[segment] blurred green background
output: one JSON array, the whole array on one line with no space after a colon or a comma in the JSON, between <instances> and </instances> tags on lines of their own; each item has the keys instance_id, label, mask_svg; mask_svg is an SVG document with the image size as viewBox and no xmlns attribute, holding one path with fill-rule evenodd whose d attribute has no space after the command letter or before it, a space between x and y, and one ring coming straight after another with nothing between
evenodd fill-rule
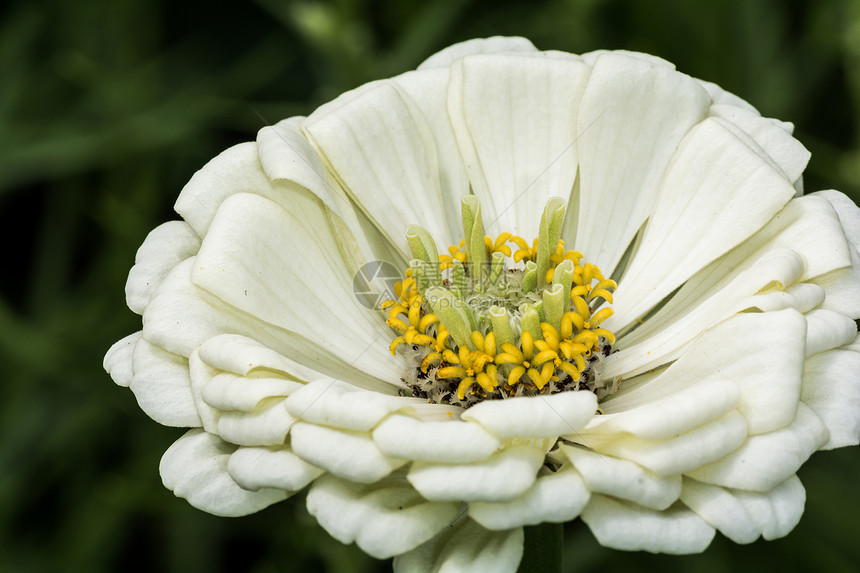
<instances>
[{"instance_id":1,"label":"blurred green background","mask_svg":"<svg viewBox=\"0 0 860 573\"><path fill-rule=\"evenodd\" d=\"M303 495L241 520L216 518L195 510L163 488L157 470L161 453L183 432L153 423L138 408L131 393L114 385L100 367L105 350L116 340L139 328L139 318L125 308L123 286L136 250L150 229L173 217L172 202L193 172L225 147L253 138L260 127L291 115L307 114L321 103L360 83L409 70L437 49L467 38L503 34L529 36L540 48L582 52L604 47L648 51L674 62L681 71L717 83L754 104L765 115L795 122L797 136L813 153L806 179L807 190L834 187L860 200L860 3L855 0L685 2L681 1L559 0L522 2L384 0L227 3L126 0L13 2L0 12L0 245L5 243L0 298L0 572L82 571L322 571L345 572L390 571L390 562L378 562L329 538L305 512ZM781 540L737 547L719 536L705 554L678 558L611 551L600 547L580 522L567 525L565 571L736 571L770 569L785 571L860 571L860 449L816 454L799 473L809 492L805 517L793 533Z\"/></svg>"}]
</instances>

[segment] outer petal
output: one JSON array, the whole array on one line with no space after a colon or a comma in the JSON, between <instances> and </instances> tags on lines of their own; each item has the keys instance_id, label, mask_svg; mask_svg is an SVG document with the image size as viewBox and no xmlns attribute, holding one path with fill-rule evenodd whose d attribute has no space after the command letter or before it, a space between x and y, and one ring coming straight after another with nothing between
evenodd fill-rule
<instances>
[{"instance_id":1,"label":"outer petal","mask_svg":"<svg viewBox=\"0 0 860 573\"><path fill-rule=\"evenodd\" d=\"M614 308L618 324L627 324L643 314L702 268L740 243L765 225L794 195L794 189L784 177L716 120L709 117L692 129L682 141L663 180L659 197L648 224L640 247L618 287Z\"/></svg>"},{"instance_id":2,"label":"outer petal","mask_svg":"<svg viewBox=\"0 0 860 573\"><path fill-rule=\"evenodd\" d=\"M410 552L394 557L394 573L463 573L469 571L483 571L497 573L513 573L517 570L523 555L524 534L522 528L496 532L487 530L471 520L463 519L425 544Z\"/></svg>"},{"instance_id":3,"label":"outer petal","mask_svg":"<svg viewBox=\"0 0 860 573\"><path fill-rule=\"evenodd\" d=\"M383 559L409 551L428 541L456 517L459 504L430 502L423 499L403 480L392 480L369 485L359 485L328 475L316 481L308 494L307 501L308 510L331 535L343 543L356 542L359 547L373 557Z\"/></svg>"},{"instance_id":4,"label":"outer petal","mask_svg":"<svg viewBox=\"0 0 860 573\"><path fill-rule=\"evenodd\" d=\"M560 449L571 462L582 477L589 490L596 493L601 493L634 502L642 506L660 510L666 509L679 498L681 490L681 478L677 475L659 477L632 462L603 455L581 448L561 445Z\"/></svg>"},{"instance_id":5,"label":"outer petal","mask_svg":"<svg viewBox=\"0 0 860 573\"><path fill-rule=\"evenodd\" d=\"M519 437L534 438L553 438L579 430L593 417L597 407L596 396L590 392L565 392L553 395L536 397L516 397L501 401L484 401L474 406L461 415L462 419L478 423L500 439L506 439Z\"/></svg>"},{"instance_id":6,"label":"outer petal","mask_svg":"<svg viewBox=\"0 0 860 573\"><path fill-rule=\"evenodd\" d=\"M579 474L569 466L554 473L540 476L526 492L509 502L473 502L469 504L469 516L487 529L496 530L504 530L529 525L536 525L544 522L561 523L577 517L590 498L590 492Z\"/></svg>"},{"instance_id":7,"label":"outer petal","mask_svg":"<svg viewBox=\"0 0 860 573\"><path fill-rule=\"evenodd\" d=\"M544 451L536 448L524 446L513 446L501 451L478 463L461 465L420 462L413 463L407 477L410 482L425 498L436 501L509 501L524 493L534 482L537 472L544 460Z\"/></svg>"},{"instance_id":8,"label":"outer petal","mask_svg":"<svg viewBox=\"0 0 860 573\"><path fill-rule=\"evenodd\" d=\"M227 468L232 478L244 489L254 491L266 488L282 489L288 492L297 492L324 473L321 469L309 464L297 456L287 447L272 448L254 447L240 447L229 458Z\"/></svg>"},{"instance_id":9,"label":"outer petal","mask_svg":"<svg viewBox=\"0 0 860 573\"><path fill-rule=\"evenodd\" d=\"M833 350L810 357L805 363L801 398L819 417L829 432L829 440L823 445L823 449L832 449L860 443L860 383L856 374L860 371L860 354L856 343L850 348Z\"/></svg>"},{"instance_id":10,"label":"outer petal","mask_svg":"<svg viewBox=\"0 0 860 573\"><path fill-rule=\"evenodd\" d=\"M138 314L142 314L149 302L152 295L171 269L184 260L196 254L200 245L200 239L187 223L180 221L171 221L163 224L151 231L137 252L134 265L130 271L126 285L126 298L129 308Z\"/></svg>"},{"instance_id":11,"label":"outer petal","mask_svg":"<svg viewBox=\"0 0 860 573\"><path fill-rule=\"evenodd\" d=\"M685 478L681 498L682 502L734 542L743 544L752 542L763 534L765 539L772 539L784 536L793 529L802 515L805 499L805 492L797 476L792 476L767 493L758 493L724 489Z\"/></svg>"},{"instance_id":12,"label":"outer petal","mask_svg":"<svg viewBox=\"0 0 860 573\"><path fill-rule=\"evenodd\" d=\"M249 446L275 446L284 444L288 431L297 420L286 411L283 400L274 399L260 405L253 412L225 412L219 417L217 425L219 435L224 439L235 444Z\"/></svg>"},{"instance_id":13,"label":"outer petal","mask_svg":"<svg viewBox=\"0 0 860 573\"><path fill-rule=\"evenodd\" d=\"M117 385L128 387L133 377L132 364L132 358L135 346L140 338L142 332L138 331L125 337L112 345L106 354L103 362L103 366Z\"/></svg>"},{"instance_id":14,"label":"outer petal","mask_svg":"<svg viewBox=\"0 0 860 573\"><path fill-rule=\"evenodd\" d=\"M538 235L539 221L547 200L554 196L569 198L576 174L576 113L589 71L588 66L578 61L522 55L478 55L465 58L452 67L448 96L448 109L460 151L465 161L474 193L480 198L484 223L491 230L513 232L529 239Z\"/></svg>"},{"instance_id":15,"label":"outer petal","mask_svg":"<svg viewBox=\"0 0 860 573\"><path fill-rule=\"evenodd\" d=\"M478 425L461 421L425 421L402 415L395 414L385 419L373 432L373 438L380 450L386 454L394 457L432 462L461 463L477 462L486 459L502 445L501 441Z\"/></svg>"},{"instance_id":16,"label":"outer petal","mask_svg":"<svg viewBox=\"0 0 860 573\"><path fill-rule=\"evenodd\" d=\"M537 48L528 39L521 37L513 37L496 36L487 38L473 39L452 45L431 56L418 66L419 70L438 68L448 68L457 60L469 55L478 54L487 54L521 52L537 52Z\"/></svg>"},{"instance_id":17,"label":"outer petal","mask_svg":"<svg viewBox=\"0 0 860 573\"><path fill-rule=\"evenodd\" d=\"M287 493L279 489L263 489L253 492L241 488L231 477L227 470L228 459L236 448L215 436L199 430L190 430L167 450L161 460L160 470L164 485L178 496L187 499L190 504L206 512L221 516L240 516L256 512L287 497Z\"/></svg>"},{"instance_id":18,"label":"outer petal","mask_svg":"<svg viewBox=\"0 0 860 573\"><path fill-rule=\"evenodd\" d=\"M129 385L142 410L159 423L169 426L190 427L197 427L201 425L192 394L188 362L186 358L166 351L140 338L135 346L133 357L133 367L134 375Z\"/></svg>"},{"instance_id":19,"label":"outer petal","mask_svg":"<svg viewBox=\"0 0 860 573\"><path fill-rule=\"evenodd\" d=\"M368 433L350 432L303 422L299 422L291 428L291 446L295 454L305 461L350 481L361 483L372 483L386 476L406 462L401 460L384 455L375 444Z\"/></svg>"},{"instance_id":20,"label":"outer petal","mask_svg":"<svg viewBox=\"0 0 860 573\"><path fill-rule=\"evenodd\" d=\"M693 126L706 117L710 100L706 92L694 80L663 65L657 65L628 54L604 53L597 58L583 95L578 117L577 128L580 175L579 221L574 245L586 255L586 259L611 272L647 217L657 197L663 175L681 140Z\"/></svg>"},{"instance_id":21,"label":"outer petal","mask_svg":"<svg viewBox=\"0 0 860 573\"><path fill-rule=\"evenodd\" d=\"M586 522L602 546L631 551L643 550L655 553L684 554L702 552L710 543L714 535L714 529L697 515L683 507L677 505L670 509L662 511L653 510L594 494L582 514L582 519Z\"/></svg>"},{"instance_id":22,"label":"outer petal","mask_svg":"<svg viewBox=\"0 0 860 573\"><path fill-rule=\"evenodd\" d=\"M442 199L434 137L424 116L393 81L381 81L363 86L319 108L304 122L303 129L355 202L391 243L407 253L405 238L402 234L409 224L419 223L430 231L431 236L442 239L454 237L448 228Z\"/></svg>"},{"instance_id":23,"label":"outer petal","mask_svg":"<svg viewBox=\"0 0 860 573\"><path fill-rule=\"evenodd\" d=\"M309 221L301 220L259 195L242 194L232 196L222 204L194 264L192 278L194 283L241 311L323 345L327 350L353 367L400 386L398 360L391 356L384 341L388 339L387 327L374 312L360 306L356 299L342 295L352 290L352 276L347 276L333 236L311 227ZM300 274L293 271L294 257L300 252L306 267ZM331 325L331 316L339 317L339 325L333 329ZM359 345L355 342L373 337L370 344Z\"/></svg>"},{"instance_id":24,"label":"outer petal","mask_svg":"<svg viewBox=\"0 0 860 573\"><path fill-rule=\"evenodd\" d=\"M796 420L790 426L765 434L751 437L739 448L722 459L687 472L688 475L700 481L739 489L757 491L769 491L795 473L806 460L828 440L827 430L815 414L805 405L800 403Z\"/></svg>"}]
</instances>

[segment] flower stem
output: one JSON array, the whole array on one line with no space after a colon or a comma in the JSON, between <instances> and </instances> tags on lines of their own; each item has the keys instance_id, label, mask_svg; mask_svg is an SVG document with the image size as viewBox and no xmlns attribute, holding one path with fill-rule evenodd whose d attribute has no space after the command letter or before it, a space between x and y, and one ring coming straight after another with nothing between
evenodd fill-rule
<instances>
[{"instance_id":1,"label":"flower stem","mask_svg":"<svg viewBox=\"0 0 860 573\"><path fill-rule=\"evenodd\" d=\"M562 558L563 524L542 523L538 525L525 527L524 553L517 573L560 573L562 569Z\"/></svg>"}]
</instances>

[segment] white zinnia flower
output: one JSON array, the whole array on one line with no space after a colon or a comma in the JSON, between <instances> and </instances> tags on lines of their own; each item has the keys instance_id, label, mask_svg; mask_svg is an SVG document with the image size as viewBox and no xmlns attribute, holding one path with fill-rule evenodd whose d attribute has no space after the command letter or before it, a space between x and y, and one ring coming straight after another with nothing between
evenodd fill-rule
<instances>
[{"instance_id":1,"label":"white zinnia flower","mask_svg":"<svg viewBox=\"0 0 860 573\"><path fill-rule=\"evenodd\" d=\"M144 328L111 347L104 364L117 383L131 388L143 410L161 424L192 428L167 451L160 464L164 484L193 505L214 514L232 516L253 513L309 486L307 508L331 535L380 559L395 556L395 570L514 571L522 555L524 525L583 519L603 546L671 553L701 552L718 531L739 544L787 535L801 517L806 492L794 473L814 451L857 444L860 439L860 345L854 320L860 317L860 210L836 190L801 195L801 175L810 154L790 135L792 125L762 117L750 105L712 84L687 77L659 58L624 51L578 55L538 51L524 38L494 38L457 44L432 57L415 71L360 87L313 112L260 130L257 141L229 148L199 171L181 192L175 208L184 219L157 227L141 246L126 286L129 307L143 316ZM414 258L411 275L381 311L368 309L353 293L355 274L371 261L387 261L404 271ZM484 260L504 279L479 286L480 267L459 264ZM450 246L444 278L438 276L436 249Z\"/></svg>"}]
</instances>

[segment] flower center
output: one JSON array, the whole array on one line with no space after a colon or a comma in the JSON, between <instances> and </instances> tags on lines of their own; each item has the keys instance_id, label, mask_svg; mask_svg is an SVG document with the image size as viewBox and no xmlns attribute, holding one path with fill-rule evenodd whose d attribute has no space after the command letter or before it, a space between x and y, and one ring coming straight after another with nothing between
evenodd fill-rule
<instances>
[{"instance_id":1,"label":"flower center","mask_svg":"<svg viewBox=\"0 0 860 573\"><path fill-rule=\"evenodd\" d=\"M396 285L397 300L386 300L382 307L388 314L387 324L397 333L389 348L393 355L400 350L408 360L403 379L413 395L435 402L468 407L482 400L581 390L596 391L602 384L596 371L598 360L610 352L615 339L611 332L598 326L612 315L611 302L616 283L605 278L597 266L582 261L582 253L565 249L560 234L566 203L557 197L548 201L540 223L539 236L530 244L511 233L503 233L494 240L484 233L480 204L476 196L465 196L461 205L465 240L448 248L448 254L439 255L429 232L414 224L407 229L407 238L413 258L402 282Z\"/></svg>"}]
</instances>

